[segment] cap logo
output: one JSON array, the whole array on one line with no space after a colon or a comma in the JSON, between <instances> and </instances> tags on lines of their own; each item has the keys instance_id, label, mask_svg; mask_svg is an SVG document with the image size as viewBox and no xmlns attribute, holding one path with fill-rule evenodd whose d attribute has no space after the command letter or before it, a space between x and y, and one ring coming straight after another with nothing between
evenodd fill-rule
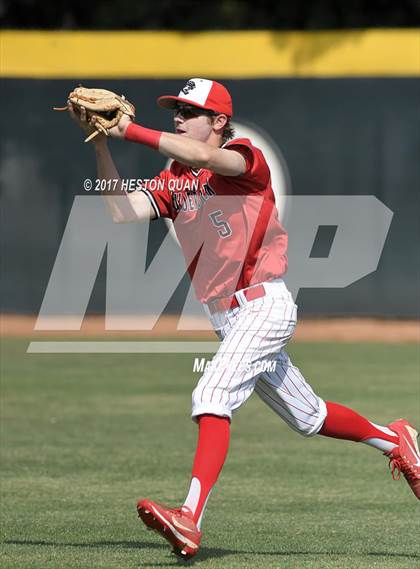
<instances>
[{"instance_id":1,"label":"cap logo","mask_svg":"<svg viewBox=\"0 0 420 569\"><path fill-rule=\"evenodd\" d=\"M189 80L186 84L182 91L185 95L188 95L188 93L196 88L196 85L194 81L190 80Z\"/></svg>"}]
</instances>

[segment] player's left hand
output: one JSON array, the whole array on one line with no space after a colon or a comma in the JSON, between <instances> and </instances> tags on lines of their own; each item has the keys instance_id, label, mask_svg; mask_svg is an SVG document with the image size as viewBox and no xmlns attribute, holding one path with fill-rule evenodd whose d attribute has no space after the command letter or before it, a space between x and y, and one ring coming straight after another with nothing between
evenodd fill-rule
<instances>
[{"instance_id":1,"label":"player's left hand","mask_svg":"<svg viewBox=\"0 0 420 569\"><path fill-rule=\"evenodd\" d=\"M131 117L127 115L123 114L125 115L122 115L117 125L109 129L108 128L108 133L111 137L119 139L124 139L126 128L133 122Z\"/></svg>"}]
</instances>

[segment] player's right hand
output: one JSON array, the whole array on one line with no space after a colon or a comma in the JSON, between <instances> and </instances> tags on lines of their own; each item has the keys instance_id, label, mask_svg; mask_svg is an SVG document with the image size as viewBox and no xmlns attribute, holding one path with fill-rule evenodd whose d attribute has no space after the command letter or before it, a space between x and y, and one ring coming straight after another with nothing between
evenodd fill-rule
<instances>
[{"instance_id":1,"label":"player's right hand","mask_svg":"<svg viewBox=\"0 0 420 569\"><path fill-rule=\"evenodd\" d=\"M71 117L76 123L78 126L84 130L87 136L93 133L96 129L92 124L88 122L86 113L86 109L84 107L80 107L80 114L78 108L72 105L72 104L69 100L67 103L68 110ZM91 141L95 144L102 143L106 142L106 136L102 133L100 133ZM90 120L94 121L94 117Z\"/></svg>"}]
</instances>

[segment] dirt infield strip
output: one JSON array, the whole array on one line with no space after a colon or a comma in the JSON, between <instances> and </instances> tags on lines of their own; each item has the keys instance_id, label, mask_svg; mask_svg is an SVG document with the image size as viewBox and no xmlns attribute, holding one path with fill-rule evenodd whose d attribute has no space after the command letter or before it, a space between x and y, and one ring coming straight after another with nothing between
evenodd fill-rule
<instances>
[{"instance_id":1,"label":"dirt infield strip","mask_svg":"<svg viewBox=\"0 0 420 569\"><path fill-rule=\"evenodd\" d=\"M30 337L34 339L55 336L76 338L97 336L110 338L127 337L149 338L153 337L160 338L165 336L192 337L214 339L214 333L210 330L208 321L204 318L196 318L191 321L192 330L176 330L178 316L163 316L152 330L135 331L132 319L119 320L122 326L127 322L127 330L105 330L105 321L103 316L92 316L86 317L80 330L61 330L71 321L65 317L54 319L52 330L34 331L36 317L19 315L0 315L0 332L3 337ZM330 318L328 319L307 319L299 321L294 337L294 341L333 341L346 342L373 341L394 343L409 342L420 342L420 323L415 320L400 320L353 318Z\"/></svg>"}]
</instances>

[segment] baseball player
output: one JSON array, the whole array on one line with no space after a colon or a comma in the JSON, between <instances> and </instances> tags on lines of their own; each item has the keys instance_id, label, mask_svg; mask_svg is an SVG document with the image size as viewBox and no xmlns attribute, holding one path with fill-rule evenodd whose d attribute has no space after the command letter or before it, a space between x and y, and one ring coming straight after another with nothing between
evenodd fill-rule
<instances>
[{"instance_id":1,"label":"baseball player","mask_svg":"<svg viewBox=\"0 0 420 569\"><path fill-rule=\"evenodd\" d=\"M296 327L297 308L282 279L287 269L287 234L279 222L271 185L270 172L263 154L249 139L233 139L231 98L227 89L218 82L195 77L186 83L177 96L163 96L158 99L159 106L173 111L175 133L152 130L136 124L127 115L109 132L113 137L148 146L173 160L169 169L161 172L154 180L163 182L155 192L150 183L137 192L104 195L115 222L129 222L166 217L173 220L196 294L221 341L220 348L198 382L192 397L192 418L198 425L198 439L189 489L183 505L172 509L148 499L139 500L137 507L139 516L148 527L157 530L171 545L177 555L186 559L195 556L200 546L202 518L210 493L218 478L227 454L232 416L254 392L294 430L306 437L319 435L364 443L379 450L389 459L394 480L402 473L416 497L420 499L420 458L416 430L405 420L399 419L385 426L375 424L351 409L319 397L287 355L285 348ZM120 179L105 138L101 133L94 138L98 175L101 179ZM77 116L69 103L69 109L74 119L88 132L90 128L84 110ZM265 368L263 364L274 360L274 366Z\"/></svg>"}]
</instances>

